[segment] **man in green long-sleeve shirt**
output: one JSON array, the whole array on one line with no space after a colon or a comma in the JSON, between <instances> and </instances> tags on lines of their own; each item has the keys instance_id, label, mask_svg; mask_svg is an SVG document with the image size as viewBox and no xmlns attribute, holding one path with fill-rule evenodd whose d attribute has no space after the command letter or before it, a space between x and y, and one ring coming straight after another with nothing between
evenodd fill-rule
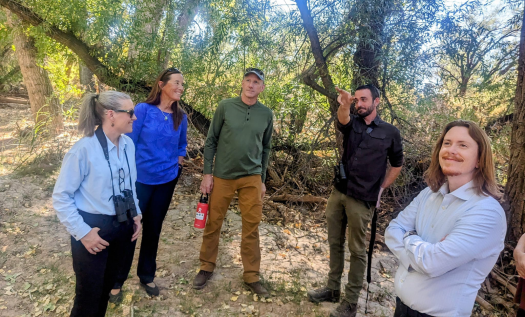
<instances>
[{"instance_id":1,"label":"man in green long-sleeve shirt","mask_svg":"<svg viewBox=\"0 0 525 317\"><path fill-rule=\"evenodd\" d=\"M246 286L255 293L265 297L269 294L259 281L260 260L259 233L258 228L262 215L262 199L266 191L264 184L270 149L273 126L273 112L257 100L258 96L264 89L264 74L260 69L248 68L244 74L241 96L221 101L214 115L207 137L204 154L204 176L200 189L203 194L211 194L209 205L209 218L203 234L203 241L200 253L200 270L194 280L193 287L197 289L203 289L213 274L217 257L220 232L224 218L233 196L237 191L242 219L241 255L244 268L243 278Z\"/></svg>"}]
</instances>

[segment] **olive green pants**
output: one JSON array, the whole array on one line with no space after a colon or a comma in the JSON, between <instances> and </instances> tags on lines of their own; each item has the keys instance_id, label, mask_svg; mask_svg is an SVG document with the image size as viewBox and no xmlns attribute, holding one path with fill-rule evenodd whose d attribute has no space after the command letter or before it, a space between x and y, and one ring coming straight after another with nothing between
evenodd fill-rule
<instances>
[{"instance_id":1,"label":"olive green pants","mask_svg":"<svg viewBox=\"0 0 525 317\"><path fill-rule=\"evenodd\" d=\"M344 299L350 303L357 303L363 282L363 278L366 267L366 232L373 215L375 204L371 204L369 209L365 202L346 195L334 188L328 200L326 210L326 215L328 231L328 239L330 250L330 268L327 287L334 290L340 290L341 282L341 278L344 268L344 246L347 226L348 224L348 245L350 253L350 268L348 276L348 282L346 285Z\"/></svg>"}]
</instances>

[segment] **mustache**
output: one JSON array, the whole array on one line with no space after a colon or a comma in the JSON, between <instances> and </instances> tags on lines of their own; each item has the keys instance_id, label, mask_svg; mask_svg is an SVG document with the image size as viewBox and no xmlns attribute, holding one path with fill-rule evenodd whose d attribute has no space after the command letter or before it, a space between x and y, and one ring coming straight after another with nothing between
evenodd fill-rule
<instances>
[{"instance_id":1,"label":"mustache","mask_svg":"<svg viewBox=\"0 0 525 317\"><path fill-rule=\"evenodd\" d=\"M442 159L449 160L454 160L459 162L463 162L464 160L462 158L454 156L444 155L446 156L442 156Z\"/></svg>"}]
</instances>

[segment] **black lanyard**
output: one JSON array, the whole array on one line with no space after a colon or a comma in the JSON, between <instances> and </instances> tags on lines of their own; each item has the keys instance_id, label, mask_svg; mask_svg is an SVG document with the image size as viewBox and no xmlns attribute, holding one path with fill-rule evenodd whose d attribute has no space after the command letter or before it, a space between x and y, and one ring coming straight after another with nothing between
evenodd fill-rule
<instances>
[{"instance_id":1,"label":"black lanyard","mask_svg":"<svg viewBox=\"0 0 525 317\"><path fill-rule=\"evenodd\" d=\"M101 145L110 170L113 195L110 199L115 196L115 191L113 181L112 171L110 163L109 158L108 146L106 137L102 129L101 125L99 125L95 132L95 134L98 140ZM124 152L126 160L128 167L129 175L130 187L131 191L133 189L132 184L130 167L126 151L124 148Z\"/></svg>"}]
</instances>

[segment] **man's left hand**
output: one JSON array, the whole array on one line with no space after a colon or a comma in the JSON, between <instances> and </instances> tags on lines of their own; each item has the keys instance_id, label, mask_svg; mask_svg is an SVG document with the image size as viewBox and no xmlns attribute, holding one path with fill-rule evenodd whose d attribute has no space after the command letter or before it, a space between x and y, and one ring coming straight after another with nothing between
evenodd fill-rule
<instances>
[{"instance_id":1,"label":"man's left hand","mask_svg":"<svg viewBox=\"0 0 525 317\"><path fill-rule=\"evenodd\" d=\"M142 226L141 222L142 218L142 215L137 215L137 216L132 219L134 219L134 223L133 225L134 229L134 233L132 236L132 242L136 240L138 237L140 233Z\"/></svg>"},{"instance_id":2,"label":"man's left hand","mask_svg":"<svg viewBox=\"0 0 525 317\"><path fill-rule=\"evenodd\" d=\"M263 201L266 191L266 187L264 183L262 183L261 190L261 198Z\"/></svg>"}]
</instances>

